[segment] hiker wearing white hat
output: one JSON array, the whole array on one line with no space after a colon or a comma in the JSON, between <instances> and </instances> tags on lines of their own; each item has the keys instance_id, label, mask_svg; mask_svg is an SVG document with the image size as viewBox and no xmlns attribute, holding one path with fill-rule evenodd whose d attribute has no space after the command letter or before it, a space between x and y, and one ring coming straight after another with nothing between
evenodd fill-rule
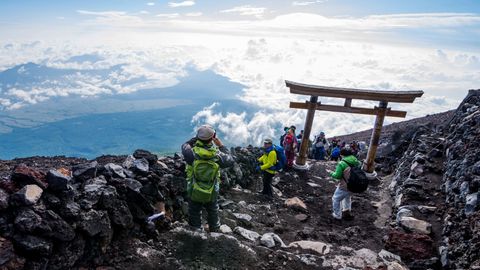
<instances>
[{"instance_id":1,"label":"hiker wearing white hat","mask_svg":"<svg viewBox=\"0 0 480 270\"><path fill-rule=\"evenodd\" d=\"M182 153L187 163L186 169L187 179L187 190L189 198L189 223L195 230L202 230L201 213L204 207L208 214L208 223L210 232L217 231L221 225L218 216L219 208L217 198L219 190L220 180L220 168L228 167L233 165L233 160L228 150L217 136L214 128L209 125L202 125L197 130L197 135L182 145Z\"/></svg>"}]
</instances>

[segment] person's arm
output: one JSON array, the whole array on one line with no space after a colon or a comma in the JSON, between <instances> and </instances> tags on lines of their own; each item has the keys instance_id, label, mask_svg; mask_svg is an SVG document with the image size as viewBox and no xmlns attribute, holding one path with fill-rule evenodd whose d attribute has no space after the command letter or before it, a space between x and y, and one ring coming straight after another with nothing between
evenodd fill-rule
<instances>
[{"instance_id":1,"label":"person's arm","mask_svg":"<svg viewBox=\"0 0 480 270\"><path fill-rule=\"evenodd\" d=\"M219 149L219 150L217 154L218 158L219 158L218 163L222 169L223 168L224 168L233 166L234 162L234 160L227 147L225 147L219 138L213 138L213 141L215 144Z\"/></svg>"},{"instance_id":2,"label":"person's arm","mask_svg":"<svg viewBox=\"0 0 480 270\"><path fill-rule=\"evenodd\" d=\"M340 161L336 167L336 168L335 172L331 173L330 176L335 179L338 180L340 180L343 176L343 172L345 168L345 164L346 165L344 161Z\"/></svg>"},{"instance_id":3,"label":"person's arm","mask_svg":"<svg viewBox=\"0 0 480 270\"><path fill-rule=\"evenodd\" d=\"M194 160L194 154L192 148L194 145L197 139L196 137L195 137L184 143L181 148L182 150L182 156L183 154L185 161L188 163L186 164L192 165Z\"/></svg>"},{"instance_id":4,"label":"person's arm","mask_svg":"<svg viewBox=\"0 0 480 270\"><path fill-rule=\"evenodd\" d=\"M266 170L270 168L275 165L275 164L277 160L276 151L274 150L273 149L263 161L263 165L259 168L261 168L261 170Z\"/></svg>"}]
</instances>

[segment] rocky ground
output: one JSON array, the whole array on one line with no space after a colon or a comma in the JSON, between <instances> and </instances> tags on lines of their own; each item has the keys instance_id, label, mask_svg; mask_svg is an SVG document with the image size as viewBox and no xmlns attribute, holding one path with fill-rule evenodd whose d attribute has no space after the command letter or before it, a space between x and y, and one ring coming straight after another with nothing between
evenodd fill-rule
<instances>
[{"instance_id":1,"label":"rocky ground","mask_svg":"<svg viewBox=\"0 0 480 270\"><path fill-rule=\"evenodd\" d=\"M353 196L354 219L338 221L331 218L331 197L336 185L327 175L335 168L336 162L308 160L312 168L306 172L281 172L274 179L275 197L270 201L257 193L261 187L261 176L255 173L255 161L261 150L252 147L231 149L236 161L233 167L222 171L223 185L220 198L221 233L193 232L186 223L185 164L181 156L158 157L144 150L138 150L130 156L103 156L93 160L59 157L36 157L0 162L0 269L311 269L480 269L480 232L478 196L480 173L479 122L480 91L473 91L455 112L448 128L422 124L397 135L396 142L377 159L379 178L372 182L367 192ZM145 219L156 211L165 211L165 217L152 224Z\"/></svg>"}]
</instances>

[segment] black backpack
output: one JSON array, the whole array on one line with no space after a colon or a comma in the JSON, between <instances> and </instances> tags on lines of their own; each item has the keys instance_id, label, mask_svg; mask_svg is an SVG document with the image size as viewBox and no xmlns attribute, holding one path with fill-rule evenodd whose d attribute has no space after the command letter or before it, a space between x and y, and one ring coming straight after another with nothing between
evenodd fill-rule
<instances>
[{"instance_id":1,"label":"black backpack","mask_svg":"<svg viewBox=\"0 0 480 270\"><path fill-rule=\"evenodd\" d=\"M361 193L367 190L369 182L368 178L367 178L366 174L360 167L354 166L343 160L343 161L350 167L344 170L344 175L347 170L349 170L349 174L350 174L348 178L344 178L347 184L347 187L350 192L355 193Z\"/></svg>"}]
</instances>

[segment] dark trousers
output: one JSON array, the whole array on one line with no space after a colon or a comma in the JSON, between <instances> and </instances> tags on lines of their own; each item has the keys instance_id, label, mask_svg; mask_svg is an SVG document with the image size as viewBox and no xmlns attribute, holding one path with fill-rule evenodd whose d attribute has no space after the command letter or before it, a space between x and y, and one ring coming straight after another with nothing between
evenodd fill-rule
<instances>
[{"instance_id":1,"label":"dark trousers","mask_svg":"<svg viewBox=\"0 0 480 270\"><path fill-rule=\"evenodd\" d=\"M261 193L270 197L273 197L272 180L274 175L268 172L264 171L263 174L263 189Z\"/></svg>"},{"instance_id":2,"label":"dark trousers","mask_svg":"<svg viewBox=\"0 0 480 270\"><path fill-rule=\"evenodd\" d=\"M209 226L209 231L215 231L219 229L220 223L218 215L219 207L217 198L215 197L214 201L207 203L202 203L194 202L190 200L189 203L189 225L196 228L201 228L202 225L201 218L203 208L205 208L207 212L207 219Z\"/></svg>"}]
</instances>

